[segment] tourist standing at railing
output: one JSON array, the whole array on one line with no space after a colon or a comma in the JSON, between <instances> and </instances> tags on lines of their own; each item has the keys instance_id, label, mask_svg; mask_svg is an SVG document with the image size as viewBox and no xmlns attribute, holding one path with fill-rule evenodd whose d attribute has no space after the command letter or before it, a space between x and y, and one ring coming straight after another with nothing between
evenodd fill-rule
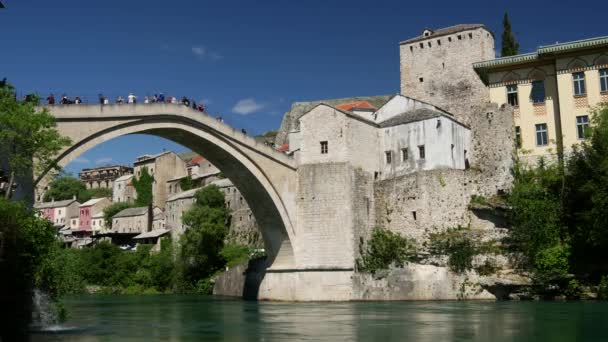
<instances>
[{"instance_id":1,"label":"tourist standing at railing","mask_svg":"<svg viewBox=\"0 0 608 342\"><path fill-rule=\"evenodd\" d=\"M173 96L171 96L170 98L170 102L169 100L168 103L177 104L178 102L177 103L177 98Z\"/></svg>"},{"instance_id":2,"label":"tourist standing at railing","mask_svg":"<svg viewBox=\"0 0 608 342\"><path fill-rule=\"evenodd\" d=\"M118 104L123 104L124 102L124 100L122 96L118 96L116 102Z\"/></svg>"},{"instance_id":3,"label":"tourist standing at railing","mask_svg":"<svg viewBox=\"0 0 608 342\"><path fill-rule=\"evenodd\" d=\"M81 97L76 96L78 97L75 97L74 103L77 104L81 104L82 102L80 98Z\"/></svg>"},{"instance_id":4,"label":"tourist standing at railing","mask_svg":"<svg viewBox=\"0 0 608 342\"><path fill-rule=\"evenodd\" d=\"M46 101L47 99L47 104L50 105L54 105L55 103L55 98L53 94L51 94L47 97Z\"/></svg>"},{"instance_id":5,"label":"tourist standing at railing","mask_svg":"<svg viewBox=\"0 0 608 342\"><path fill-rule=\"evenodd\" d=\"M144 104L148 104L149 103L149 99L148 96L145 96L144 99Z\"/></svg>"},{"instance_id":6,"label":"tourist standing at railing","mask_svg":"<svg viewBox=\"0 0 608 342\"><path fill-rule=\"evenodd\" d=\"M162 103L165 102L165 97L163 93L160 93L157 99L157 101Z\"/></svg>"},{"instance_id":7,"label":"tourist standing at railing","mask_svg":"<svg viewBox=\"0 0 608 342\"><path fill-rule=\"evenodd\" d=\"M105 96L104 98L103 94L99 94L99 101L100 105L104 105L105 103Z\"/></svg>"},{"instance_id":8,"label":"tourist standing at railing","mask_svg":"<svg viewBox=\"0 0 608 342\"><path fill-rule=\"evenodd\" d=\"M196 110L197 108L196 102L193 100L192 101L192 109Z\"/></svg>"},{"instance_id":9,"label":"tourist standing at railing","mask_svg":"<svg viewBox=\"0 0 608 342\"><path fill-rule=\"evenodd\" d=\"M137 97L132 93L129 93L128 98L128 103L131 104L135 104L136 102Z\"/></svg>"}]
</instances>

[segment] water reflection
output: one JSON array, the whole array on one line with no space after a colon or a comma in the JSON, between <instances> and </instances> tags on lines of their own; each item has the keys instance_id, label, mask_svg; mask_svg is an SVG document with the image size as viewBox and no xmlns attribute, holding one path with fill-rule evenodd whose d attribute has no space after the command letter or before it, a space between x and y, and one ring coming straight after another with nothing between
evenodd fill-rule
<instances>
[{"instance_id":1,"label":"water reflection","mask_svg":"<svg viewBox=\"0 0 608 342\"><path fill-rule=\"evenodd\" d=\"M565 303L537 302L405 302L363 303L263 303L192 296L87 296L70 299L67 303L71 318L67 325L78 329L34 334L33 341L115 341L119 340L142 341L188 341L211 340L238 341L387 341L489 341L493 342L514 341L608 341L608 303L592 302L571 302Z\"/></svg>"}]
</instances>

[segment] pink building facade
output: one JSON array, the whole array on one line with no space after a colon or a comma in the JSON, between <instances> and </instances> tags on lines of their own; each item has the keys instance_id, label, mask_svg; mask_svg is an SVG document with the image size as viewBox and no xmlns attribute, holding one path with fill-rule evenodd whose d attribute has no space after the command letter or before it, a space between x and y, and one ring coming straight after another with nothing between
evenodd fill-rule
<instances>
[{"instance_id":1,"label":"pink building facade","mask_svg":"<svg viewBox=\"0 0 608 342\"><path fill-rule=\"evenodd\" d=\"M79 206L79 224L78 231L92 232L92 218L96 215L103 211L105 208L111 204L110 198L96 198L88 201Z\"/></svg>"}]
</instances>

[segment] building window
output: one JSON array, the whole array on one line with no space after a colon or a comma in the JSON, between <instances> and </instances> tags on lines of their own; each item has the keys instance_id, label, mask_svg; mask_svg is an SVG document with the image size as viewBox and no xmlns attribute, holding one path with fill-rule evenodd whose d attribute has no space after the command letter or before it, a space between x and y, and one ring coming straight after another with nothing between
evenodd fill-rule
<instances>
[{"instance_id":1,"label":"building window","mask_svg":"<svg viewBox=\"0 0 608 342\"><path fill-rule=\"evenodd\" d=\"M515 138L516 146L517 148L521 148L522 143L521 136L521 130L520 126L516 126L515 129Z\"/></svg>"},{"instance_id":2,"label":"building window","mask_svg":"<svg viewBox=\"0 0 608 342\"><path fill-rule=\"evenodd\" d=\"M402 162L406 161L408 158L408 150L407 148L403 148L402 150L401 148L401 158Z\"/></svg>"},{"instance_id":3,"label":"building window","mask_svg":"<svg viewBox=\"0 0 608 342\"><path fill-rule=\"evenodd\" d=\"M535 124L536 130L536 142L537 146L544 146L548 144L547 125L544 123L540 124Z\"/></svg>"},{"instance_id":4,"label":"building window","mask_svg":"<svg viewBox=\"0 0 608 342\"><path fill-rule=\"evenodd\" d=\"M589 124L589 119L587 115L582 115L584 116L578 116L576 117L577 135L578 139L584 139L585 137L585 133L588 128Z\"/></svg>"},{"instance_id":5,"label":"building window","mask_svg":"<svg viewBox=\"0 0 608 342\"><path fill-rule=\"evenodd\" d=\"M602 69L599 71L600 79L600 88L601 92L608 92L608 69Z\"/></svg>"},{"instance_id":6,"label":"building window","mask_svg":"<svg viewBox=\"0 0 608 342\"><path fill-rule=\"evenodd\" d=\"M326 141L322 141L320 142L321 148L321 154L327 154L328 152L328 142Z\"/></svg>"},{"instance_id":7,"label":"building window","mask_svg":"<svg viewBox=\"0 0 608 342\"><path fill-rule=\"evenodd\" d=\"M421 159L425 159L425 147L424 145L420 145L418 146L419 154L419 158Z\"/></svg>"},{"instance_id":8,"label":"building window","mask_svg":"<svg viewBox=\"0 0 608 342\"><path fill-rule=\"evenodd\" d=\"M509 105L516 107L518 106L518 94L517 87L516 83L511 85L507 85L506 90L507 88L507 101Z\"/></svg>"},{"instance_id":9,"label":"building window","mask_svg":"<svg viewBox=\"0 0 608 342\"><path fill-rule=\"evenodd\" d=\"M424 44L423 43L419 43L420 48L424 48Z\"/></svg>"},{"instance_id":10,"label":"building window","mask_svg":"<svg viewBox=\"0 0 608 342\"><path fill-rule=\"evenodd\" d=\"M536 81L533 81L532 84L531 98L533 103L544 103L545 101L545 92L544 81L540 80Z\"/></svg>"},{"instance_id":11,"label":"building window","mask_svg":"<svg viewBox=\"0 0 608 342\"><path fill-rule=\"evenodd\" d=\"M385 151L385 156L386 164L391 164L392 162L392 152L390 151Z\"/></svg>"},{"instance_id":12,"label":"building window","mask_svg":"<svg viewBox=\"0 0 608 342\"><path fill-rule=\"evenodd\" d=\"M577 96L582 96L586 94L585 83L585 77L584 72L577 72L572 74L574 90L574 95Z\"/></svg>"}]
</instances>

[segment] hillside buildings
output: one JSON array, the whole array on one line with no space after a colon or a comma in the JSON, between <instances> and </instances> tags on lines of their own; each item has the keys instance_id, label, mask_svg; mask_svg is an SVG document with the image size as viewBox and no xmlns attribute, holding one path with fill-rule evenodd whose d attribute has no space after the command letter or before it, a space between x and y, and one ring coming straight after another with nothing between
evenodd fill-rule
<instances>
[{"instance_id":1,"label":"hillside buildings","mask_svg":"<svg viewBox=\"0 0 608 342\"><path fill-rule=\"evenodd\" d=\"M112 201L115 203L119 202L132 203L136 198L136 193L135 189L133 185L134 174L128 174L120 177L115 180L113 184L112 193Z\"/></svg>"},{"instance_id":2,"label":"hillside buildings","mask_svg":"<svg viewBox=\"0 0 608 342\"><path fill-rule=\"evenodd\" d=\"M475 70L488 86L490 101L502 105L510 105L513 109L517 144L520 152L535 159L541 156L555 156L562 153L566 155L585 138L585 132L591 121L590 115L594 107L603 102L608 102L608 36L565 43L542 46L533 52L509 57L483 60L473 64Z\"/></svg>"},{"instance_id":3,"label":"hillside buildings","mask_svg":"<svg viewBox=\"0 0 608 342\"><path fill-rule=\"evenodd\" d=\"M87 189L105 188L112 189L114 180L126 174L132 174L133 170L131 167L119 165L115 165L111 166L106 166L94 168L85 168L79 173L79 177L86 185Z\"/></svg>"},{"instance_id":4,"label":"hillside buildings","mask_svg":"<svg viewBox=\"0 0 608 342\"><path fill-rule=\"evenodd\" d=\"M153 187L154 206L161 208L165 208L165 203L167 196L167 181L174 178L186 176L186 164L178 155L171 151L162 151L164 152L154 155L145 155L138 157L134 164L134 176L138 178L141 174L143 167L147 168L149 174L153 176L154 180Z\"/></svg>"},{"instance_id":5,"label":"hillside buildings","mask_svg":"<svg viewBox=\"0 0 608 342\"><path fill-rule=\"evenodd\" d=\"M44 203L37 203L34 207L40 211L41 217L45 218L51 222L56 226L62 226L70 224L69 220L78 215L80 203L77 202L75 198L68 200L46 202Z\"/></svg>"}]
</instances>

